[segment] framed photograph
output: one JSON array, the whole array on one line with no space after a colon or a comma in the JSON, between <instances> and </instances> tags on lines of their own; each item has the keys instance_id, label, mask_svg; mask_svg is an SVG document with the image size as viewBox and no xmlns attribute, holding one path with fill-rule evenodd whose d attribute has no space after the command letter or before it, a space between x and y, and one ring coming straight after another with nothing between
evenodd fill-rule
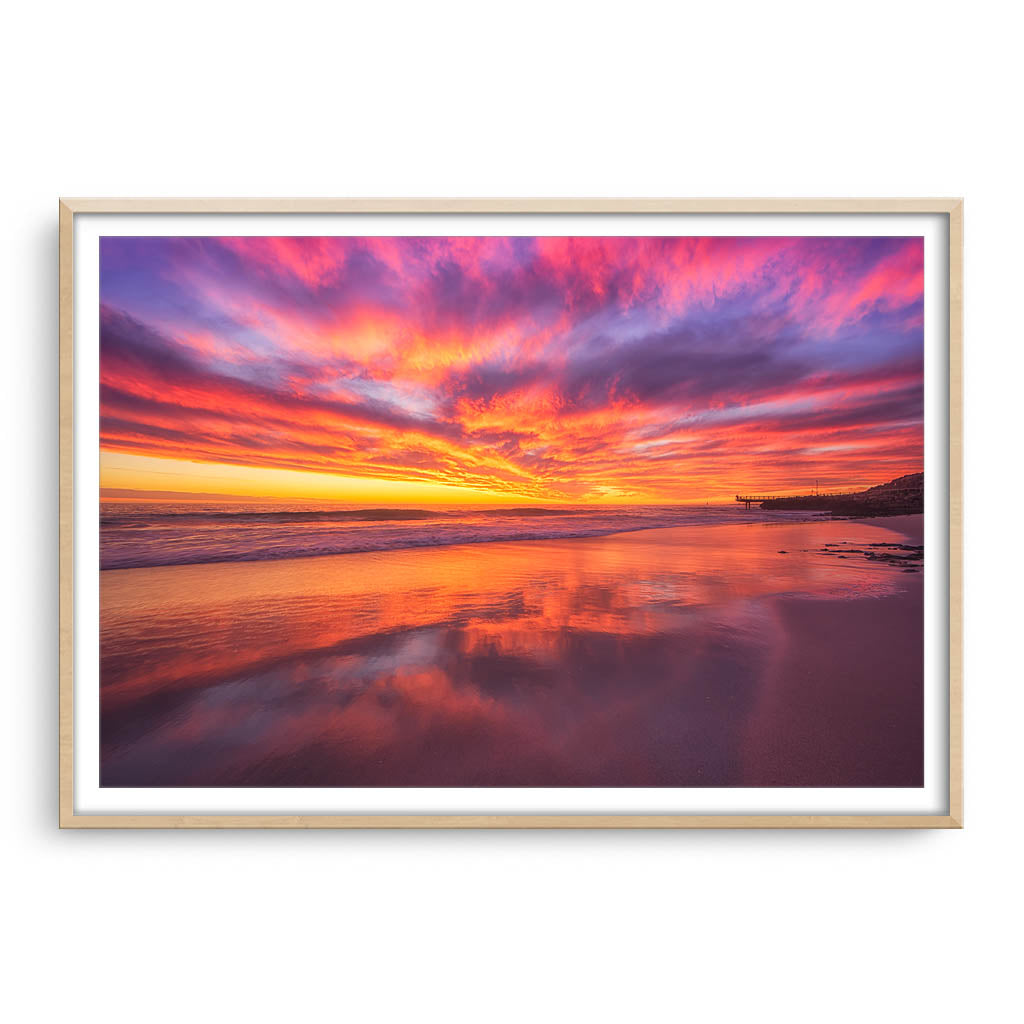
<instances>
[{"instance_id":1,"label":"framed photograph","mask_svg":"<svg viewBox=\"0 0 1024 1024\"><path fill-rule=\"evenodd\" d=\"M954 199L570 200L67 199L60 203L60 826L76 828L713 828L962 828L961 491L962 201Z\"/></svg>"}]
</instances>

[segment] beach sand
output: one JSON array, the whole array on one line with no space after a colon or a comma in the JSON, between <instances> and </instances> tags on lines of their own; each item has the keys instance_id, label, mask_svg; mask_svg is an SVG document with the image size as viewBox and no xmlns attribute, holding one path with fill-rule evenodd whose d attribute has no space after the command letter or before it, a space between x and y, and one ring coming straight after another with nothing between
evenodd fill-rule
<instances>
[{"instance_id":1,"label":"beach sand","mask_svg":"<svg viewBox=\"0 0 1024 1024\"><path fill-rule=\"evenodd\" d=\"M885 519L673 528L585 539L492 543L263 562L110 570L101 573L101 784L109 786L920 786L923 772L923 660L920 516Z\"/></svg>"}]
</instances>

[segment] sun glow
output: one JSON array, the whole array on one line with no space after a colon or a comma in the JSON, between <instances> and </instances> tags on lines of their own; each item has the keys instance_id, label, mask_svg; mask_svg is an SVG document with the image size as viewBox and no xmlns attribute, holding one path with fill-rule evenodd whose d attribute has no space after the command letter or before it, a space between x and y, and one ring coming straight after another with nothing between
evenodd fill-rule
<instances>
[{"instance_id":1,"label":"sun glow","mask_svg":"<svg viewBox=\"0 0 1024 1024\"><path fill-rule=\"evenodd\" d=\"M137 499L160 494L184 499L193 494L205 498L211 495L294 501L317 500L348 504L501 504L510 502L510 495L476 489L398 480L390 480L293 470L282 470L220 463L194 462L178 459L131 455L106 451L101 453L101 493L103 497ZM515 503L535 501L530 495L514 496Z\"/></svg>"}]
</instances>

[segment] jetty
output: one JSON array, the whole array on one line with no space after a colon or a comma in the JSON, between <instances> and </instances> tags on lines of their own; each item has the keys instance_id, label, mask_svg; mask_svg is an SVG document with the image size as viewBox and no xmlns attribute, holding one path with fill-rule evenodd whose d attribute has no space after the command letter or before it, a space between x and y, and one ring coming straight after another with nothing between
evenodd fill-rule
<instances>
[{"instance_id":1,"label":"jetty","mask_svg":"<svg viewBox=\"0 0 1024 1024\"><path fill-rule=\"evenodd\" d=\"M906 475L885 483L858 491L835 492L794 495L738 494L734 498L748 509L753 505L758 505L763 509L821 511L844 516L873 516L922 513L924 502L924 473Z\"/></svg>"},{"instance_id":2,"label":"jetty","mask_svg":"<svg viewBox=\"0 0 1024 1024\"><path fill-rule=\"evenodd\" d=\"M778 500L778 496L772 495L736 495L736 501L744 503L748 510L752 504L761 504L766 501L771 501Z\"/></svg>"}]
</instances>

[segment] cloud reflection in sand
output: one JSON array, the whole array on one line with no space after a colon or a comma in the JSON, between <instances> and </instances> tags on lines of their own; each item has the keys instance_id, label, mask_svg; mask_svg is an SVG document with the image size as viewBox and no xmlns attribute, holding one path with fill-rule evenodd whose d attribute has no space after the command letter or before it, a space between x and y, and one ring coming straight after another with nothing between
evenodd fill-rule
<instances>
[{"instance_id":1,"label":"cloud reflection in sand","mask_svg":"<svg viewBox=\"0 0 1024 1024\"><path fill-rule=\"evenodd\" d=\"M907 577L885 566L839 561L819 553L823 541L892 539L893 533L871 524L819 523L776 526L691 527L589 539L495 544L348 555L257 564L225 564L111 571L102 573L102 781L103 785L432 786L566 786L759 785L758 766L747 754L768 689L793 645L792 627L783 627L779 602L796 599L868 601L876 607L920 592L920 577ZM851 753L849 785L866 782L865 756ZM775 773L774 784L806 784L797 774ZM907 784L903 768L880 784ZM843 715L876 713L866 706L841 708Z\"/></svg>"}]
</instances>

